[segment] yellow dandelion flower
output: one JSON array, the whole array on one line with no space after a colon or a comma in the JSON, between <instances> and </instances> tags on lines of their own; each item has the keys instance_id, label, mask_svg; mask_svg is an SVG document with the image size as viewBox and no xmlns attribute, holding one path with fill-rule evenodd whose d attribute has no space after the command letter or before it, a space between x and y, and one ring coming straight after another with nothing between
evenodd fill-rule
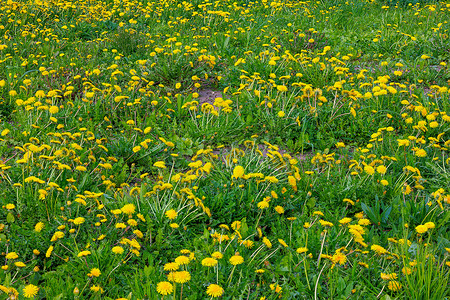
<instances>
[{"instance_id":1,"label":"yellow dandelion flower","mask_svg":"<svg viewBox=\"0 0 450 300\"><path fill-rule=\"evenodd\" d=\"M266 246L266 247L270 248L272 247L272 243L270 241L267 237L263 237L262 241Z\"/></svg>"},{"instance_id":2,"label":"yellow dandelion flower","mask_svg":"<svg viewBox=\"0 0 450 300\"><path fill-rule=\"evenodd\" d=\"M87 250L86 250L79 252L77 255L77 257L84 257L90 255L91 255L91 251Z\"/></svg>"},{"instance_id":3,"label":"yellow dandelion flower","mask_svg":"<svg viewBox=\"0 0 450 300\"><path fill-rule=\"evenodd\" d=\"M389 253L386 249L381 246L375 244L371 246L371 250L377 252L380 256L381 254L385 254Z\"/></svg>"},{"instance_id":4,"label":"yellow dandelion flower","mask_svg":"<svg viewBox=\"0 0 450 300\"><path fill-rule=\"evenodd\" d=\"M118 215L122 213L123 212L119 209L116 209L111 211L114 215Z\"/></svg>"},{"instance_id":5,"label":"yellow dandelion flower","mask_svg":"<svg viewBox=\"0 0 450 300\"><path fill-rule=\"evenodd\" d=\"M26 267L26 264L22 262L18 261L20 262L16 262L14 263L16 267Z\"/></svg>"},{"instance_id":6,"label":"yellow dandelion flower","mask_svg":"<svg viewBox=\"0 0 450 300\"><path fill-rule=\"evenodd\" d=\"M287 247L288 247L287 243L283 240L282 239L278 239L278 241L282 246Z\"/></svg>"},{"instance_id":7,"label":"yellow dandelion flower","mask_svg":"<svg viewBox=\"0 0 450 300\"><path fill-rule=\"evenodd\" d=\"M18 254L15 252L10 252L6 255L6 259L16 259L18 258Z\"/></svg>"},{"instance_id":8,"label":"yellow dandelion flower","mask_svg":"<svg viewBox=\"0 0 450 300\"><path fill-rule=\"evenodd\" d=\"M415 151L415 155L418 157L426 157L427 153L424 149L418 149Z\"/></svg>"},{"instance_id":9,"label":"yellow dandelion flower","mask_svg":"<svg viewBox=\"0 0 450 300\"><path fill-rule=\"evenodd\" d=\"M366 219L360 219L358 222L358 224L363 226L367 226L371 224L370 220Z\"/></svg>"},{"instance_id":10,"label":"yellow dandelion flower","mask_svg":"<svg viewBox=\"0 0 450 300\"><path fill-rule=\"evenodd\" d=\"M47 258L50 257L52 252L54 248L53 246L50 246L46 252L46 256Z\"/></svg>"},{"instance_id":11,"label":"yellow dandelion flower","mask_svg":"<svg viewBox=\"0 0 450 300\"><path fill-rule=\"evenodd\" d=\"M120 210L125 214L129 214L128 215L134 214L136 207L134 204L128 204L124 205Z\"/></svg>"},{"instance_id":12,"label":"yellow dandelion flower","mask_svg":"<svg viewBox=\"0 0 450 300\"><path fill-rule=\"evenodd\" d=\"M323 226L328 227L326 226L331 227L334 225L332 223L327 221L321 220L319 220L319 223Z\"/></svg>"},{"instance_id":13,"label":"yellow dandelion flower","mask_svg":"<svg viewBox=\"0 0 450 300\"><path fill-rule=\"evenodd\" d=\"M89 289L94 292L98 292L103 293L104 291L101 287L97 285L94 285Z\"/></svg>"},{"instance_id":14,"label":"yellow dandelion flower","mask_svg":"<svg viewBox=\"0 0 450 300\"><path fill-rule=\"evenodd\" d=\"M51 239L51 242L57 241L59 239L63 238L65 236L64 232L60 231L56 231L53 235Z\"/></svg>"},{"instance_id":15,"label":"yellow dandelion flower","mask_svg":"<svg viewBox=\"0 0 450 300\"><path fill-rule=\"evenodd\" d=\"M191 276L189 272L187 271L178 271L173 273L173 278L176 283L180 283L182 284L188 282L191 278Z\"/></svg>"},{"instance_id":16,"label":"yellow dandelion flower","mask_svg":"<svg viewBox=\"0 0 450 300\"><path fill-rule=\"evenodd\" d=\"M332 259L333 263L337 264L338 262L340 265L344 265L347 260L346 255L340 252L341 251L336 251L336 252L332 257Z\"/></svg>"},{"instance_id":17,"label":"yellow dandelion flower","mask_svg":"<svg viewBox=\"0 0 450 300\"><path fill-rule=\"evenodd\" d=\"M182 256L178 256L175 260L176 263L180 265L185 265L189 264L190 261L189 258L183 255Z\"/></svg>"},{"instance_id":18,"label":"yellow dandelion flower","mask_svg":"<svg viewBox=\"0 0 450 300\"><path fill-rule=\"evenodd\" d=\"M398 278L396 273L392 273L388 274L384 273L381 273L380 276L381 279L386 280L394 280Z\"/></svg>"},{"instance_id":19,"label":"yellow dandelion flower","mask_svg":"<svg viewBox=\"0 0 450 300\"><path fill-rule=\"evenodd\" d=\"M116 229L125 229L127 227L125 223L123 223L119 222L121 223L116 223L115 226Z\"/></svg>"},{"instance_id":20,"label":"yellow dandelion flower","mask_svg":"<svg viewBox=\"0 0 450 300\"><path fill-rule=\"evenodd\" d=\"M134 147L133 147L132 151L135 153L140 151L141 150L141 146L136 146Z\"/></svg>"},{"instance_id":21,"label":"yellow dandelion flower","mask_svg":"<svg viewBox=\"0 0 450 300\"><path fill-rule=\"evenodd\" d=\"M282 289L280 285L276 284L272 284L268 286L271 288L270 289L275 291L276 293L280 294L282 291Z\"/></svg>"},{"instance_id":22,"label":"yellow dandelion flower","mask_svg":"<svg viewBox=\"0 0 450 300\"><path fill-rule=\"evenodd\" d=\"M384 186L390 185L389 184L389 182L387 180L383 179L384 180L380 180L380 183Z\"/></svg>"},{"instance_id":23,"label":"yellow dandelion flower","mask_svg":"<svg viewBox=\"0 0 450 300\"><path fill-rule=\"evenodd\" d=\"M279 214L283 214L285 211L283 207L281 206L277 206L274 208L277 213Z\"/></svg>"},{"instance_id":24,"label":"yellow dandelion flower","mask_svg":"<svg viewBox=\"0 0 450 300\"><path fill-rule=\"evenodd\" d=\"M127 224L134 227L138 225L137 221L133 219L129 219L128 221L127 219Z\"/></svg>"},{"instance_id":25,"label":"yellow dandelion flower","mask_svg":"<svg viewBox=\"0 0 450 300\"><path fill-rule=\"evenodd\" d=\"M362 212L358 212L360 213L356 213L355 216L356 218L360 219L364 218L364 213Z\"/></svg>"},{"instance_id":26,"label":"yellow dandelion flower","mask_svg":"<svg viewBox=\"0 0 450 300\"><path fill-rule=\"evenodd\" d=\"M0 135L2 136L6 136L10 131L9 129L4 129L1 133Z\"/></svg>"},{"instance_id":27,"label":"yellow dandelion flower","mask_svg":"<svg viewBox=\"0 0 450 300\"><path fill-rule=\"evenodd\" d=\"M402 269L402 273L406 275L410 275L412 273L412 269L408 267L403 267Z\"/></svg>"},{"instance_id":28,"label":"yellow dandelion flower","mask_svg":"<svg viewBox=\"0 0 450 300\"><path fill-rule=\"evenodd\" d=\"M239 165L237 166L233 169L233 172L232 179L235 178L242 178L244 175L245 171L243 167Z\"/></svg>"},{"instance_id":29,"label":"yellow dandelion flower","mask_svg":"<svg viewBox=\"0 0 450 300\"><path fill-rule=\"evenodd\" d=\"M90 272L90 273L87 274L88 277L99 277L101 275L101 271L97 268L92 268Z\"/></svg>"},{"instance_id":30,"label":"yellow dandelion flower","mask_svg":"<svg viewBox=\"0 0 450 300\"><path fill-rule=\"evenodd\" d=\"M81 217L78 217L74 219L73 222L74 225L80 225L84 223L85 222L85 218Z\"/></svg>"},{"instance_id":31,"label":"yellow dandelion flower","mask_svg":"<svg viewBox=\"0 0 450 300\"><path fill-rule=\"evenodd\" d=\"M281 92L285 92L289 90L288 89L286 86L282 85L277 85L277 90Z\"/></svg>"},{"instance_id":32,"label":"yellow dandelion flower","mask_svg":"<svg viewBox=\"0 0 450 300\"><path fill-rule=\"evenodd\" d=\"M392 280L390 282L389 280L388 286L389 290L394 291L394 292L399 290L403 287L402 286L398 281Z\"/></svg>"},{"instance_id":33,"label":"yellow dandelion flower","mask_svg":"<svg viewBox=\"0 0 450 300\"><path fill-rule=\"evenodd\" d=\"M233 255L235 256L232 256L229 260L232 265L238 265L243 263L244 262L244 258L242 256L238 255Z\"/></svg>"},{"instance_id":34,"label":"yellow dandelion flower","mask_svg":"<svg viewBox=\"0 0 450 300\"><path fill-rule=\"evenodd\" d=\"M362 262L358 262L358 264L365 268L369 268L369 265L366 263Z\"/></svg>"},{"instance_id":35,"label":"yellow dandelion flower","mask_svg":"<svg viewBox=\"0 0 450 300\"><path fill-rule=\"evenodd\" d=\"M208 258L203 259L201 263L204 266L209 267L213 267L217 265L218 263L219 262L215 259L211 257L206 257Z\"/></svg>"},{"instance_id":36,"label":"yellow dandelion flower","mask_svg":"<svg viewBox=\"0 0 450 300\"><path fill-rule=\"evenodd\" d=\"M162 295L164 296L167 295L172 294L173 290L173 286L170 282L164 281L163 282L159 282L157 285L157 292Z\"/></svg>"},{"instance_id":37,"label":"yellow dandelion flower","mask_svg":"<svg viewBox=\"0 0 450 300\"><path fill-rule=\"evenodd\" d=\"M264 200L262 201L261 201L257 203L257 207L262 210L268 208L269 206L269 202L268 202Z\"/></svg>"},{"instance_id":38,"label":"yellow dandelion flower","mask_svg":"<svg viewBox=\"0 0 450 300\"><path fill-rule=\"evenodd\" d=\"M41 232L44 227L44 223L43 222L39 222L35 225L35 229L33 229L37 232Z\"/></svg>"},{"instance_id":39,"label":"yellow dandelion flower","mask_svg":"<svg viewBox=\"0 0 450 300\"><path fill-rule=\"evenodd\" d=\"M376 170L379 174L385 174L387 170L387 168L383 165L381 165L377 167Z\"/></svg>"},{"instance_id":40,"label":"yellow dandelion flower","mask_svg":"<svg viewBox=\"0 0 450 300\"><path fill-rule=\"evenodd\" d=\"M345 218L344 218L340 220L339 219L339 223L344 225L351 222L352 220L352 219L347 217Z\"/></svg>"},{"instance_id":41,"label":"yellow dandelion flower","mask_svg":"<svg viewBox=\"0 0 450 300\"><path fill-rule=\"evenodd\" d=\"M171 263L166 263L164 266L164 270L167 271L175 271L179 269L179 264L175 262L169 262Z\"/></svg>"},{"instance_id":42,"label":"yellow dandelion flower","mask_svg":"<svg viewBox=\"0 0 450 300\"><path fill-rule=\"evenodd\" d=\"M115 254L121 254L125 251L124 250L121 246L116 246L112 248L112 252Z\"/></svg>"},{"instance_id":43,"label":"yellow dandelion flower","mask_svg":"<svg viewBox=\"0 0 450 300\"><path fill-rule=\"evenodd\" d=\"M40 288L32 284L28 284L30 285L26 285L23 289L23 294L25 298L34 298L37 294Z\"/></svg>"},{"instance_id":44,"label":"yellow dandelion flower","mask_svg":"<svg viewBox=\"0 0 450 300\"><path fill-rule=\"evenodd\" d=\"M364 167L364 171L369 175L373 175L375 172L374 168L371 166L367 165Z\"/></svg>"},{"instance_id":45,"label":"yellow dandelion flower","mask_svg":"<svg viewBox=\"0 0 450 300\"><path fill-rule=\"evenodd\" d=\"M344 201L342 202L346 202L350 204L351 205L355 205L355 202L350 199L346 198L342 200Z\"/></svg>"},{"instance_id":46,"label":"yellow dandelion flower","mask_svg":"<svg viewBox=\"0 0 450 300\"><path fill-rule=\"evenodd\" d=\"M240 229L242 222L240 221L235 221L231 224L231 228L236 231L238 231Z\"/></svg>"},{"instance_id":47,"label":"yellow dandelion flower","mask_svg":"<svg viewBox=\"0 0 450 300\"><path fill-rule=\"evenodd\" d=\"M214 252L210 255L214 258L217 259L221 259L223 258L223 254L219 252Z\"/></svg>"},{"instance_id":48,"label":"yellow dandelion flower","mask_svg":"<svg viewBox=\"0 0 450 300\"><path fill-rule=\"evenodd\" d=\"M296 249L296 252L300 254L302 253L306 253L308 250L308 248L306 247L300 247Z\"/></svg>"},{"instance_id":49,"label":"yellow dandelion flower","mask_svg":"<svg viewBox=\"0 0 450 300\"><path fill-rule=\"evenodd\" d=\"M435 224L432 222L428 222L424 224L428 229L432 229L435 228Z\"/></svg>"},{"instance_id":50,"label":"yellow dandelion flower","mask_svg":"<svg viewBox=\"0 0 450 300\"><path fill-rule=\"evenodd\" d=\"M176 210L172 209L171 209L167 211L166 210L165 215L166 217L171 220L175 219L177 217L177 213Z\"/></svg>"},{"instance_id":51,"label":"yellow dandelion flower","mask_svg":"<svg viewBox=\"0 0 450 300\"><path fill-rule=\"evenodd\" d=\"M254 242L250 240L245 240L240 243L242 244L248 249L252 249L254 245Z\"/></svg>"},{"instance_id":52,"label":"yellow dandelion flower","mask_svg":"<svg viewBox=\"0 0 450 300\"><path fill-rule=\"evenodd\" d=\"M50 106L49 111L51 114L55 114L59 112L59 107L55 106Z\"/></svg>"},{"instance_id":53,"label":"yellow dandelion flower","mask_svg":"<svg viewBox=\"0 0 450 300\"><path fill-rule=\"evenodd\" d=\"M153 166L155 166L155 167L163 169L166 168L165 162L163 161L158 161L154 163Z\"/></svg>"},{"instance_id":54,"label":"yellow dandelion flower","mask_svg":"<svg viewBox=\"0 0 450 300\"><path fill-rule=\"evenodd\" d=\"M419 234L422 234L428 231L429 228L425 225L419 225L415 228L416 230Z\"/></svg>"},{"instance_id":55,"label":"yellow dandelion flower","mask_svg":"<svg viewBox=\"0 0 450 300\"><path fill-rule=\"evenodd\" d=\"M224 291L224 289L220 286L216 284L210 284L207 289L206 292L208 296L213 297L219 297L223 295Z\"/></svg>"}]
</instances>

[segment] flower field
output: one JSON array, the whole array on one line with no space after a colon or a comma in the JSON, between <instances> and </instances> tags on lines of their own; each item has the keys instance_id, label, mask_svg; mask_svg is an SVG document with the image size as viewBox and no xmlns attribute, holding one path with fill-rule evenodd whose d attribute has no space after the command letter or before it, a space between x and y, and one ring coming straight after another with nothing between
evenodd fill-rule
<instances>
[{"instance_id":1,"label":"flower field","mask_svg":"<svg viewBox=\"0 0 450 300\"><path fill-rule=\"evenodd\" d=\"M442 299L449 299L450 253L450 3L443 1L336 1L254 0L224 1L80 0L0 0L0 299L10 299Z\"/></svg>"}]
</instances>

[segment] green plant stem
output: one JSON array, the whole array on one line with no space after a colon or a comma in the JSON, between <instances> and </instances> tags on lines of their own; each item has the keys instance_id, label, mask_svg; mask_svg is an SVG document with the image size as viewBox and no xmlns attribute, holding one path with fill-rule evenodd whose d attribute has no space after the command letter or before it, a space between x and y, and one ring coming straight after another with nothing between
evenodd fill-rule
<instances>
[{"instance_id":1,"label":"green plant stem","mask_svg":"<svg viewBox=\"0 0 450 300\"><path fill-rule=\"evenodd\" d=\"M321 275L326 265L324 265L319 273L319 274L316 281L314 293L314 298L315 300L319 299L317 297L317 291L318 285L320 278Z\"/></svg>"},{"instance_id":2,"label":"green plant stem","mask_svg":"<svg viewBox=\"0 0 450 300\"><path fill-rule=\"evenodd\" d=\"M231 282L234 271L236 267L236 265L234 265L234 266L227 281L229 284Z\"/></svg>"},{"instance_id":3,"label":"green plant stem","mask_svg":"<svg viewBox=\"0 0 450 300\"><path fill-rule=\"evenodd\" d=\"M318 267L320 265L321 257L323 249L323 248L325 241L327 233L327 231L326 229L324 235L323 240L321 246L321 248L318 259L317 264Z\"/></svg>"}]
</instances>

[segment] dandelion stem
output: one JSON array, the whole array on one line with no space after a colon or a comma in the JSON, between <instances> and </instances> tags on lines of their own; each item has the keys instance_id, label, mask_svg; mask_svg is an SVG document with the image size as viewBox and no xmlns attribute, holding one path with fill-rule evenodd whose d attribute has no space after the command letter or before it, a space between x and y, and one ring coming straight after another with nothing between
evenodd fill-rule
<instances>
[{"instance_id":1,"label":"dandelion stem","mask_svg":"<svg viewBox=\"0 0 450 300\"><path fill-rule=\"evenodd\" d=\"M307 281L308 287L310 289L311 291L311 289L308 277L306 265L306 259L303 260L303 261L305 273L305 277Z\"/></svg>"},{"instance_id":2,"label":"dandelion stem","mask_svg":"<svg viewBox=\"0 0 450 300\"><path fill-rule=\"evenodd\" d=\"M320 253L318 259L317 266L319 266L321 260L321 256L322 254L323 248L326 238L327 231L325 229L325 232L324 237L322 242L321 247Z\"/></svg>"},{"instance_id":3,"label":"dandelion stem","mask_svg":"<svg viewBox=\"0 0 450 300\"><path fill-rule=\"evenodd\" d=\"M290 224L289 239L289 244L293 243L292 242L292 232L293 222L289 222L292 224Z\"/></svg>"},{"instance_id":4,"label":"dandelion stem","mask_svg":"<svg viewBox=\"0 0 450 300\"><path fill-rule=\"evenodd\" d=\"M314 298L315 300L319 299L317 297L317 289L321 274L323 271L326 265L324 265L319 273L319 274L316 281L314 294Z\"/></svg>"},{"instance_id":5,"label":"dandelion stem","mask_svg":"<svg viewBox=\"0 0 450 300\"><path fill-rule=\"evenodd\" d=\"M353 240L353 236L345 247L346 249L352 241Z\"/></svg>"},{"instance_id":6,"label":"dandelion stem","mask_svg":"<svg viewBox=\"0 0 450 300\"><path fill-rule=\"evenodd\" d=\"M385 287L385 286L384 284L380 292L377 296L378 299L381 295Z\"/></svg>"},{"instance_id":7,"label":"dandelion stem","mask_svg":"<svg viewBox=\"0 0 450 300\"><path fill-rule=\"evenodd\" d=\"M173 298L175 300L176 298L176 284L174 281L174 285Z\"/></svg>"},{"instance_id":8,"label":"dandelion stem","mask_svg":"<svg viewBox=\"0 0 450 300\"><path fill-rule=\"evenodd\" d=\"M234 265L234 266L227 281L227 282L231 282L234 271L236 267L236 265Z\"/></svg>"},{"instance_id":9,"label":"dandelion stem","mask_svg":"<svg viewBox=\"0 0 450 300\"><path fill-rule=\"evenodd\" d=\"M257 228L261 217L262 215L263 210L262 209L259 215L258 220L257 220L255 228Z\"/></svg>"},{"instance_id":10,"label":"dandelion stem","mask_svg":"<svg viewBox=\"0 0 450 300\"><path fill-rule=\"evenodd\" d=\"M83 293L83 292L92 280L92 277L90 277L90 278L86 283L86 284L81 291L80 294L81 296Z\"/></svg>"},{"instance_id":11,"label":"dandelion stem","mask_svg":"<svg viewBox=\"0 0 450 300\"><path fill-rule=\"evenodd\" d=\"M218 276L219 278L218 271L218 265L214 268L216 268L216 284L220 283L219 282L219 281L218 278L219 280Z\"/></svg>"}]
</instances>

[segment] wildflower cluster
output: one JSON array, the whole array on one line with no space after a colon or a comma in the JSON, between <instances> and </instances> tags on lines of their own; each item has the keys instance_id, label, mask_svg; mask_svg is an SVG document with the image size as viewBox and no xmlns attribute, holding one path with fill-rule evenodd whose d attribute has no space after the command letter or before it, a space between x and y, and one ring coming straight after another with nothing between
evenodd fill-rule
<instances>
[{"instance_id":1,"label":"wildflower cluster","mask_svg":"<svg viewBox=\"0 0 450 300\"><path fill-rule=\"evenodd\" d=\"M382 3L378 1L238 1L96 1L0 0L0 299L123 299L206 298L246 299L355 298L443 299L449 297L450 249L447 230L450 218L449 163L450 133L449 4L445 2Z\"/></svg>"}]
</instances>

